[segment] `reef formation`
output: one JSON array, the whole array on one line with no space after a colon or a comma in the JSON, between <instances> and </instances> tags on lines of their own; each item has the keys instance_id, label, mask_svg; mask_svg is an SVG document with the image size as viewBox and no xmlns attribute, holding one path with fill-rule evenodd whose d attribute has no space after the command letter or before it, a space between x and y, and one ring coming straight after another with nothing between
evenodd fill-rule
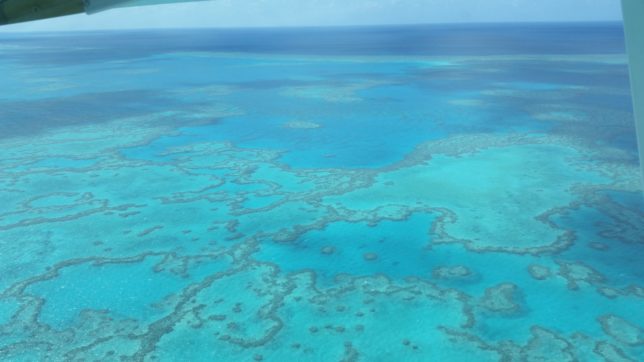
<instances>
[{"instance_id":1,"label":"reef formation","mask_svg":"<svg viewBox=\"0 0 644 362\"><path fill-rule=\"evenodd\" d=\"M635 361L644 359L642 259L644 244L644 209L632 142L624 139L633 126L620 98L607 106L595 100L628 86L567 78L569 84L542 83L538 79L561 77L574 65L599 80L627 71L622 57L523 57L379 58L333 57L333 61L287 55L270 57L176 52L146 58L92 64L106 73L143 83L155 74L176 74L177 69L196 69L180 82L170 77L152 86L170 89L161 95L139 90L145 109L129 103L119 107L117 100L130 97L96 84L69 83L68 69L84 69L78 64L60 63L56 79L40 77L32 64L3 59L4 66L35 73L28 91L0 100L16 124L0 140L0 360L114 360L141 361L168 360L343 360L462 360ZM54 110L48 123L21 123L21 112L50 103L58 96L63 103L86 99L89 108ZM116 109L110 120L93 113L94 98L107 98ZM521 66L545 73L510 73ZM611 129L597 140L595 127ZM228 70L202 77L212 67ZM270 76L280 81L259 81Z\"/></svg>"}]
</instances>

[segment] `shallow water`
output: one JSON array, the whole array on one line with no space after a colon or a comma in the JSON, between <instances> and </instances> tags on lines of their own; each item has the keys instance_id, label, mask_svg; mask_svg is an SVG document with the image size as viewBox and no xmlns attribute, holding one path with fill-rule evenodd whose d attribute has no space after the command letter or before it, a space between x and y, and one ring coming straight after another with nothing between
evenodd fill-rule
<instances>
[{"instance_id":1,"label":"shallow water","mask_svg":"<svg viewBox=\"0 0 644 362\"><path fill-rule=\"evenodd\" d=\"M484 25L272 30L222 30L0 35L1 88L0 110L0 359L11 361L128 360L154 361L337 360L480 360L623 361L644 359L644 210L623 40L619 24L541 25Z\"/></svg>"}]
</instances>

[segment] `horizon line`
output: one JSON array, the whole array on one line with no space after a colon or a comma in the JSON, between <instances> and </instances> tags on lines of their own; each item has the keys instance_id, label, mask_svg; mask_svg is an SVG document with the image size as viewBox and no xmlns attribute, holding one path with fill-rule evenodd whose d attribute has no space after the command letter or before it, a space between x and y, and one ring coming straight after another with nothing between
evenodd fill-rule
<instances>
[{"instance_id":1,"label":"horizon line","mask_svg":"<svg viewBox=\"0 0 644 362\"><path fill-rule=\"evenodd\" d=\"M183 30L248 30L271 29L321 29L344 28L366 28L389 27L439 26L470 26L483 25L487 26L492 25L510 25L529 24L536 25L559 24L572 24L576 25L591 24L623 24L623 20L581 20L559 21L535 20L537 21L504 21L450 22L407 23L385 23L363 24L321 25L264 25L224 26L223 27L213 26L177 27L134 27L112 28L105 28L74 30L10 30L12 25L0 27L0 33L77 33L100 32L142 31ZM2 29L6 27L10 29Z\"/></svg>"}]
</instances>

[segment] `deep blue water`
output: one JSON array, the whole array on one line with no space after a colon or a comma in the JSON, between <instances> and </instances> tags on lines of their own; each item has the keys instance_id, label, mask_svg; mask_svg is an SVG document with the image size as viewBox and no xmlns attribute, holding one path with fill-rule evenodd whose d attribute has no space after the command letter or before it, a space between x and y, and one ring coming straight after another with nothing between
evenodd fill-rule
<instances>
[{"instance_id":1,"label":"deep blue water","mask_svg":"<svg viewBox=\"0 0 644 362\"><path fill-rule=\"evenodd\" d=\"M362 55L429 56L559 54L622 54L625 50L621 23L519 23L515 24L464 24L351 27L334 27L219 29L155 30L119 31L122 36L114 37L103 32L57 33L18 35L7 33L3 34L3 44L36 44L53 50L43 62L101 61L110 58L133 58L172 51L204 51L264 54L337 55ZM90 52L84 51L82 58L75 57L75 51L61 53L56 51L61 45L67 47L92 47ZM47 40L46 44L41 43L44 36Z\"/></svg>"}]
</instances>

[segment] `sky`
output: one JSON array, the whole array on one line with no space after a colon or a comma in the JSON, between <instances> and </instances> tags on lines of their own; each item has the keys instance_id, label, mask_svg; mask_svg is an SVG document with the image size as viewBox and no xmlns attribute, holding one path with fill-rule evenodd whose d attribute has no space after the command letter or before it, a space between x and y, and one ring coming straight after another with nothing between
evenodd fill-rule
<instances>
[{"instance_id":1,"label":"sky","mask_svg":"<svg viewBox=\"0 0 644 362\"><path fill-rule=\"evenodd\" d=\"M200 2L151 6L111 10L89 16L84 14L23 24L18 24L0 28L0 32L11 31L56 31L110 29L212 27L326 26L388 24L449 23L483 22L560 21L617 21L621 19L620 0L615 0L211 0Z\"/></svg>"}]
</instances>

